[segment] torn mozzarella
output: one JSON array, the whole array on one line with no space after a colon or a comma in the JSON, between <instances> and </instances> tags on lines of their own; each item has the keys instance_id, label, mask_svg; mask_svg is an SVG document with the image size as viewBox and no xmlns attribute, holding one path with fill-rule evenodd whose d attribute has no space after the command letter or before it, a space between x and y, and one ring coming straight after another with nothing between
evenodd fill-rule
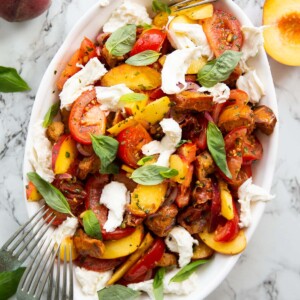
<instances>
[{"instance_id":1,"label":"torn mozzarella","mask_svg":"<svg viewBox=\"0 0 300 300\"><path fill-rule=\"evenodd\" d=\"M222 83L217 83L216 85L210 88L202 87L197 90L200 92L209 92L213 97L213 102L218 103L222 103L226 102L227 99L229 99L230 93L230 89L226 84Z\"/></svg>"},{"instance_id":2,"label":"torn mozzarella","mask_svg":"<svg viewBox=\"0 0 300 300\"><path fill-rule=\"evenodd\" d=\"M62 224L57 227L51 236L52 240L53 240L58 244L60 244L66 237L73 236L78 226L78 219L74 217L68 217Z\"/></svg>"}]
</instances>

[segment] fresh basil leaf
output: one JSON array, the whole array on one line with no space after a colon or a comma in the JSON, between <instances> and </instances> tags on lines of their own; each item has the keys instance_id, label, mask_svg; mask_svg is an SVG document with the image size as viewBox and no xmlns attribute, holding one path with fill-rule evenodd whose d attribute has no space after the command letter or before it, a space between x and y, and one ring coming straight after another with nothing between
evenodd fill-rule
<instances>
[{"instance_id":1,"label":"fresh basil leaf","mask_svg":"<svg viewBox=\"0 0 300 300\"><path fill-rule=\"evenodd\" d=\"M54 117L58 114L60 106L60 102L56 102L58 103L53 104L49 109L44 118L43 127L46 128L53 122Z\"/></svg>"},{"instance_id":2,"label":"fresh basil leaf","mask_svg":"<svg viewBox=\"0 0 300 300\"><path fill-rule=\"evenodd\" d=\"M118 29L114 32L111 35L108 39L105 45L110 54L114 55L115 56L121 56L131 51L136 40L136 25L129 24L122 27Z\"/></svg>"},{"instance_id":3,"label":"fresh basil leaf","mask_svg":"<svg viewBox=\"0 0 300 300\"><path fill-rule=\"evenodd\" d=\"M95 238L99 240L102 240L102 236L101 229L98 218L92 210L88 210L83 213L83 225L85 233L91 237Z\"/></svg>"},{"instance_id":4,"label":"fresh basil leaf","mask_svg":"<svg viewBox=\"0 0 300 300\"><path fill-rule=\"evenodd\" d=\"M43 197L47 204L49 206L53 209L59 212L68 214L73 215L70 209L69 203L67 201L63 194L56 188L54 186L43 179L35 172L28 172L27 175L28 179L33 182L33 183L37 189Z\"/></svg>"},{"instance_id":5,"label":"fresh basil leaf","mask_svg":"<svg viewBox=\"0 0 300 300\"><path fill-rule=\"evenodd\" d=\"M141 24L140 24L136 27L141 28L145 29L143 30L151 29L152 27L152 25L151 24L143 23Z\"/></svg>"},{"instance_id":6,"label":"fresh basil leaf","mask_svg":"<svg viewBox=\"0 0 300 300\"><path fill-rule=\"evenodd\" d=\"M222 133L219 129L213 122L209 122L208 124L207 133L207 142L208 148L215 162L220 169L227 177L231 179L233 177L232 176L228 168L226 157L225 144Z\"/></svg>"},{"instance_id":7,"label":"fresh basil leaf","mask_svg":"<svg viewBox=\"0 0 300 300\"><path fill-rule=\"evenodd\" d=\"M167 178L171 178L178 175L178 171L175 169L169 169L165 171L161 171L160 174L162 177Z\"/></svg>"},{"instance_id":8,"label":"fresh basil leaf","mask_svg":"<svg viewBox=\"0 0 300 300\"><path fill-rule=\"evenodd\" d=\"M231 50L227 50L220 56L216 59L209 62L199 71L197 79L199 83L203 86L208 88L212 87L218 83L227 80L232 72L238 64L242 55L242 52L233 51Z\"/></svg>"},{"instance_id":9,"label":"fresh basil leaf","mask_svg":"<svg viewBox=\"0 0 300 300\"><path fill-rule=\"evenodd\" d=\"M116 171L116 168L113 166L111 166L112 162L115 160L118 149L119 144L118 141L111 137L103 135L97 136L91 135L92 143L93 148L96 154L100 159L101 160L101 164L100 173L105 174L110 174Z\"/></svg>"},{"instance_id":10,"label":"fresh basil leaf","mask_svg":"<svg viewBox=\"0 0 300 300\"><path fill-rule=\"evenodd\" d=\"M139 101L142 101L147 99L147 96L145 94L139 93L130 93L122 95L120 99L119 98L119 102L127 103L131 103Z\"/></svg>"},{"instance_id":11,"label":"fresh basil leaf","mask_svg":"<svg viewBox=\"0 0 300 300\"><path fill-rule=\"evenodd\" d=\"M164 288L163 281L165 274L165 268L161 268L156 272L153 283L153 288L155 299L156 300L163 300L163 292Z\"/></svg>"},{"instance_id":12,"label":"fresh basil leaf","mask_svg":"<svg viewBox=\"0 0 300 300\"><path fill-rule=\"evenodd\" d=\"M141 52L133 56L132 56L125 61L126 64L136 66L145 66L150 65L157 61L160 55L160 53L152 50L147 50L142 52Z\"/></svg>"},{"instance_id":13,"label":"fresh basil leaf","mask_svg":"<svg viewBox=\"0 0 300 300\"><path fill-rule=\"evenodd\" d=\"M16 292L18 287L18 285L24 272L26 268L23 267L16 270L7 272L1 272L0 275L0 291L1 299L4 300L8 299L13 296Z\"/></svg>"},{"instance_id":14,"label":"fresh basil leaf","mask_svg":"<svg viewBox=\"0 0 300 300\"><path fill-rule=\"evenodd\" d=\"M157 13L158 12L168 12L166 13L171 14L171 10L167 4L159 0L153 0L152 3L152 8L153 12Z\"/></svg>"},{"instance_id":15,"label":"fresh basil leaf","mask_svg":"<svg viewBox=\"0 0 300 300\"><path fill-rule=\"evenodd\" d=\"M137 165L142 166L147 162L150 161L155 157L153 156L146 156L144 157L137 162Z\"/></svg>"},{"instance_id":16,"label":"fresh basil leaf","mask_svg":"<svg viewBox=\"0 0 300 300\"><path fill-rule=\"evenodd\" d=\"M170 178L169 176L173 175L172 177L177 175L179 171L172 169L168 169L170 168L154 165L146 165L148 166L143 166L135 170L132 174L130 178L137 183L144 185L154 185L159 184L163 182L164 178ZM174 171L178 172L177 173L176 175ZM167 176L169 177L164 177L163 175Z\"/></svg>"},{"instance_id":17,"label":"fresh basil leaf","mask_svg":"<svg viewBox=\"0 0 300 300\"><path fill-rule=\"evenodd\" d=\"M30 88L27 83L23 80L17 72L16 69L2 66L0 66L0 92L10 93L11 92L21 92L30 90Z\"/></svg>"},{"instance_id":18,"label":"fresh basil leaf","mask_svg":"<svg viewBox=\"0 0 300 300\"><path fill-rule=\"evenodd\" d=\"M99 291L98 292L98 299L101 300L134 300L138 298L141 294L140 292L136 291L122 285L121 285L115 284L117 285L113 285L104 288Z\"/></svg>"},{"instance_id":19,"label":"fresh basil leaf","mask_svg":"<svg viewBox=\"0 0 300 300\"><path fill-rule=\"evenodd\" d=\"M118 174L119 172L119 166L117 164L113 163L111 164L106 167L105 168L102 164L100 168L100 173L103 174Z\"/></svg>"},{"instance_id":20,"label":"fresh basil leaf","mask_svg":"<svg viewBox=\"0 0 300 300\"><path fill-rule=\"evenodd\" d=\"M197 270L198 266L204 264L208 262L208 260L197 260L187 265L180 270L175 276L171 278L170 282L181 282L189 278L191 274L195 272Z\"/></svg>"}]
</instances>

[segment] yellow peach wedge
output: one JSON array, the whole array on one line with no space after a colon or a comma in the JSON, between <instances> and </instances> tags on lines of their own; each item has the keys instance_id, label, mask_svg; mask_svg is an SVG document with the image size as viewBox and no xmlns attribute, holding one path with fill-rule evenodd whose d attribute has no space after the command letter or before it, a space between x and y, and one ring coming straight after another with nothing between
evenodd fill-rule
<instances>
[{"instance_id":1,"label":"yellow peach wedge","mask_svg":"<svg viewBox=\"0 0 300 300\"><path fill-rule=\"evenodd\" d=\"M265 45L265 49L270 56L281 63L292 66L300 66L300 0L266 0L264 5L263 14L264 33Z\"/></svg>"}]
</instances>

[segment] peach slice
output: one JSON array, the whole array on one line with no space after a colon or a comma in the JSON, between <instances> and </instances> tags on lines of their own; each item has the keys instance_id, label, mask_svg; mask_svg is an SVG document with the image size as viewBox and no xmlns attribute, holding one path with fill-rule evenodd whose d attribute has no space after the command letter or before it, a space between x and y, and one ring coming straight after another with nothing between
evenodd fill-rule
<instances>
[{"instance_id":1,"label":"peach slice","mask_svg":"<svg viewBox=\"0 0 300 300\"><path fill-rule=\"evenodd\" d=\"M34 184L30 181L26 187L26 197L28 201L38 201L42 199L42 196L38 191Z\"/></svg>"},{"instance_id":2,"label":"peach slice","mask_svg":"<svg viewBox=\"0 0 300 300\"><path fill-rule=\"evenodd\" d=\"M54 145L52 151L52 168L55 174L63 174L68 172L77 158L78 152L76 145L76 142L72 139L71 135L65 135L61 137L60 138L55 145L54 143Z\"/></svg>"},{"instance_id":3,"label":"peach slice","mask_svg":"<svg viewBox=\"0 0 300 300\"><path fill-rule=\"evenodd\" d=\"M266 26L264 30L265 48L268 54L273 58L281 63L292 66L300 66L300 1L294 0L287 0L283 1L279 0L266 0L263 12L263 24Z\"/></svg>"}]
</instances>

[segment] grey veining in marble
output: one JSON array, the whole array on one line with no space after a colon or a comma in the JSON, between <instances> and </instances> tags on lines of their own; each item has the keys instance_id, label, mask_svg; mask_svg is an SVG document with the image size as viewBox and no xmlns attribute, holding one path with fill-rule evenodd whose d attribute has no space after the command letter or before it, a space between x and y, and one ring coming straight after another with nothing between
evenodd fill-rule
<instances>
[{"instance_id":1,"label":"grey veining in marble","mask_svg":"<svg viewBox=\"0 0 300 300\"><path fill-rule=\"evenodd\" d=\"M249 300L263 299L278 300L300 300L300 257L299 253L300 243L300 141L299 137L300 127L300 68L284 66L270 59L270 63L275 83L278 100L280 116L280 140L278 157L272 191L277 197L269 203L261 222L250 243L235 267L224 281L207 299L212 300L230 300L234 299ZM48 11L33 21L17 24L10 23L0 20L0 65L15 67L31 86L32 90L28 93L8 94L0 94L0 246L10 236L17 227L27 219L27 214L23 198L22 181L22 165L27 127L35 95L44 71L69 31L79 18L97 0L55 0ZM261 25L263 0L235 0L241 6L255 25Z\"/></svg>"}]
</instances>

